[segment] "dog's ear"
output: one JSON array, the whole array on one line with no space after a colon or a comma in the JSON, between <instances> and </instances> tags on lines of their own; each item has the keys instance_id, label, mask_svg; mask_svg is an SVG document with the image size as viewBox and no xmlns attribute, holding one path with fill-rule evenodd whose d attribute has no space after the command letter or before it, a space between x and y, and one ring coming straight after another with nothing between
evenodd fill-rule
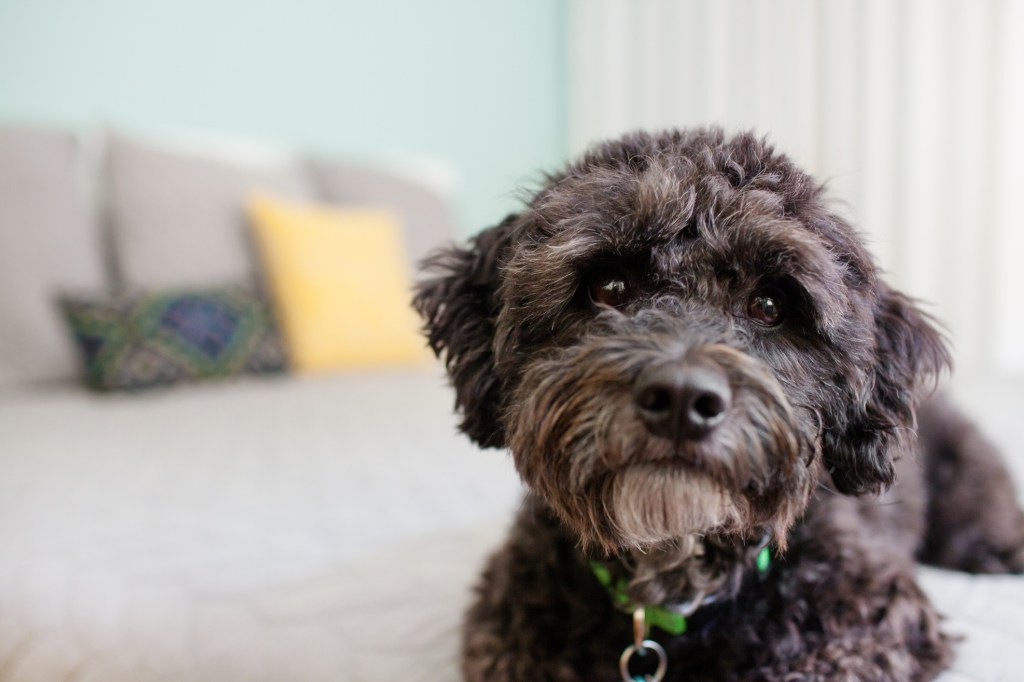
<instances>
[{"instance_id":1,"label":"dog's ear","mask_svg":"<svg viewBox=\"0 0 1024 682\"><path fill-rule=\"evenodd\" d=\"M918 402L939 373L950 366L951 360L945 340L936 329L929 316L919 310L912 300L901 294L883 286L874 311L876 352L874 366L869 368L863 395L854 401L843 425L825 432L824 459L837 489L846 494L877 492L891 485L895 479L894 458L912 440Z\"/></svg>"},{"instance_id":2,"label":"dog's ear","mask_svg":"<svg viewBox=\"0 0 1024 682\"><path fill-rule=\"evenodd\" d=\"M517 215L511 215L499 224L476 235L466 247L449 247L435 253L423 262L423 268L434 275L418 284L413 304L423 318L430 348L444 361L456 392L456 407L462 415L460 429L481 447L504 447L505 436L500 418L501 400L499 380L495 373L493 346L498 305L496 297L500 281L502 260L507 252Z\"/></svg>"}]
</instances>

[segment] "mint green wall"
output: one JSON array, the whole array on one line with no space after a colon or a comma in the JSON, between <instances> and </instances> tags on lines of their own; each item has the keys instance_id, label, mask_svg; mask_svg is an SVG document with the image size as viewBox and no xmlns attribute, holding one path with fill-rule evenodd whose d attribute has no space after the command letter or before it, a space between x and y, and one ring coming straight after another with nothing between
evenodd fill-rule
<instances>
[{"instance_id":1,"label":"mint green wall","mask_svg":"<svg viewBox=\"0 0 1024 682\"><path fill-rule=\"evenodd\" d=\"M390 160L425 157L450 163L459 181L457 198L462 231L469 233L501 217L514 203L514 186L532 183L537 170L557 166L566 152L564 0L282 0L274 3L255 0L0 0L0 120L78 126L102 121L141 129L174 127L255 137L367 158Z\"/></svg>"}]
</instances>

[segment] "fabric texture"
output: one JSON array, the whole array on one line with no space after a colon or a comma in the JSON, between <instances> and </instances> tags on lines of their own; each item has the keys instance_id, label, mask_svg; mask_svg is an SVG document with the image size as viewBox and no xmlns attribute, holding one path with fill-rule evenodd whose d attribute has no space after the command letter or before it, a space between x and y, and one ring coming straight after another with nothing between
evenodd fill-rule
<instances>
[{"instance_id":1,"label":"fabric texture","mask_svg":"<svg viewBox=\"0 0 1024 682\"><path fill-rule=\"evenodd\" d=\"M244 204L252 192L261 190L292 198L309 198L313 192L300 163L233 164L221 159L209 159L150 145L111 134L108 139L109 211L117 266L122 286L132 289L152 290L171 287L200 287L253 280L255 263L245 227Z\"/></svg>"},{"instance_id":2,"label":"fabric texture","mask_svg":"<svg viewBox=\"0 0 1024 682\"><path fill-rule=\"evenodd\" d=\"M78 172L79 150L77 138L67 133L0 126L0 388L31 383L74 379L76 364L73 345L69 341L54 301L57 291L71 289L101 290L105 284L98 225L91 214Z\"/></svg>"},{"instance_id":3,"label":"fabric texture","mask_svg":"<svg viewBox=\"0 0 1024 682\"><path fill-rule=\"evenodd\" d=\"M96 299L65 297L60 302L81 356L84 380L89 387L102 391L131 390L198 379L249 373L279 372L286 368L285 353L268 302L248 285Z\"/></svg>"},{"instance_id":4,"label":"fabric texture","mask_svg":"<svg viewBox=\"0 0 1024 682\"><path fill-rule=\"evenodd\" d=\"M333 368L424 362L427 356L424 343L418 331L419 322L411 306L411 291L398 223L388 211L347 209L289 202L261 196L250 203L249 210L266 273L282 325L292 365L299 370L313 371Z\"/></svg>"},{"instance_id":5,"label":"fabric texture","mask_svg":"<svg viewBox=\"0 0 1024 682\"><path fill-rule=\"evenodd\" d=\"M361 163L347 163L322 159L311 159L308 163L310 174L320 197L328 203L357 207L386 206L396 214L402 227L409 262L414 268L433 249L453 239L455 220L449 205L434 189L395 173L373 168Z\"/></svg>"},{"instance_id":6,"label":"fabric texture","mask_svg":"<svg viewBox=\"0 0 1024 682\"><path fill-rule=\"evenodd\" d=\"M429 367L311 375L268 381L245 378L141 395L58 389L0 402L0 600L0 681L9 682L72 680L80 682L443 682L458 680L458 624L485 553L498 542L519 501L520 485L508 457L482 452L458 434L446 381L438 369ZM474 531L483 522L491 532Z\"/></svg>"}]
</instances>

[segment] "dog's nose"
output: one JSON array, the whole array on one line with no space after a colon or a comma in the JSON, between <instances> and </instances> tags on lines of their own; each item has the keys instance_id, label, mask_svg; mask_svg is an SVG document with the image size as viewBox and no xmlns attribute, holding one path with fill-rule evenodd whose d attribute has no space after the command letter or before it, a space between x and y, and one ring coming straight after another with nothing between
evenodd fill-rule
<instances>
[{"instance_id":1,"label":"dog's nose","mask_svg":"<svg viewBox=\"0 0 1024 682\"><path fill-rule=\"evenodd\" d=\"M723 372L713 367L676 362L656 365L648 368L641 373L635 384L634 397L640 415L651 432L677 441L699 439L707 434L723 421L731 403L731 390L727 379Z\"/></svg>"}]
</instances>

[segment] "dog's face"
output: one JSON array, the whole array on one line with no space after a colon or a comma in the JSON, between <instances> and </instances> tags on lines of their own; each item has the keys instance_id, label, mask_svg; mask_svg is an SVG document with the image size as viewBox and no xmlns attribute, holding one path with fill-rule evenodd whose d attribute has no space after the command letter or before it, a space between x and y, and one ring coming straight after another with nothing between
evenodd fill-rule
<instances>
[{"instance_id":1,"label":"dog's face","mask_svg":"<svg viewBox=\"0 0 1024 682\"><path fill-rule=\"evenodd\" d=\"M646 546L694 533L756 538L768 528L784 543L784 532L804 507L823 465L843 493L873 492L893 482L893 457L907 441L921 385L949 361L941 338L908 300L882 284L855 231L824 205L820 186L781 155L749 134L728 139L718 130L635 135L601 146L548 182L521 213L478 235L468 248L442 251L430 263L436 274L421 285L416 301L435 352L444 355L455 387L464 431L480 445L511 448L519 474L585 542L609 551L628 546Z\"/></svg>"}]
</instances>

